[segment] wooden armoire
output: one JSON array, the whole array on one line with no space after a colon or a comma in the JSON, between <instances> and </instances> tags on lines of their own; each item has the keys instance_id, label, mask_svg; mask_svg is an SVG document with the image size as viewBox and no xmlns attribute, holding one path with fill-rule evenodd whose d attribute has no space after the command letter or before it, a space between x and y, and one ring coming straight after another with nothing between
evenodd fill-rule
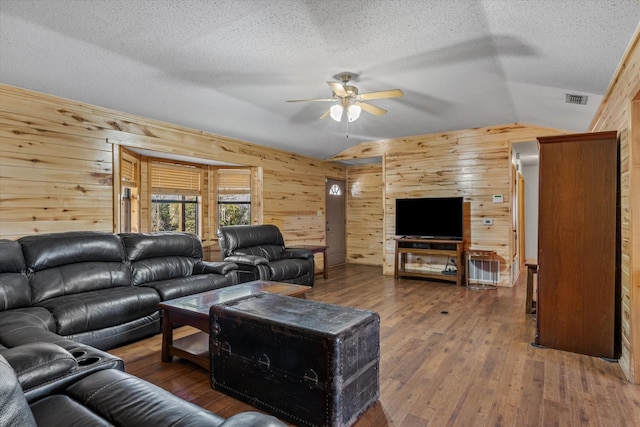
<instances>
[{"instance_id":1,"label":"wooden armoire","mask_svg":"<svg viewBox=\"0 0 640 427\"><path fill-rule=\"evenodd\" d=\"M537 328L535 343L541 346L598 357L615 358L616 312L616 258L618 149L616 131L537 138L540 150L539 176L538 275Z\"/></svg>"}]
</instances>

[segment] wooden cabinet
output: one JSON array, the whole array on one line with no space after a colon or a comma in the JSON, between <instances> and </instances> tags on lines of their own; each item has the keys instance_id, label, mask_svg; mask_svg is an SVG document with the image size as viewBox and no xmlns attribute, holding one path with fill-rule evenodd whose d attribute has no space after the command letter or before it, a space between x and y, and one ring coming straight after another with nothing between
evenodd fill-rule
<instances>
[{"instance_id":1,"label":"wooden cabinet","mask_svg":"<svg viewBox=\"0 0 640 427\"><path fill-rule=\"evenodd\" d=\"M617 170L618 159L616 131L538 138L540 150L537 323L536 343L542 346L593 356L615 358L616 290Z\"/></svg>"},{"instance_id":2,"label":"wooden cabinet","mask_svg":"<svg viewBox=\"0 0 640 427\"><path fill-rule=\"evenodd\" d=\"M463 260L464 246L464 241L458 240L428 239L408 238L397 238L395 246L395 255L394 276L396 279L400 277L414 277L435 279L455 282L459 286L463 284L464 272L464 264ZM426 256L432 256L439 258L439 262L435 264L436 268L435 270L427 268L419 269L415 269L407 268L407 261L409 254L415 257Z\"/></svg>"}]
</instances>

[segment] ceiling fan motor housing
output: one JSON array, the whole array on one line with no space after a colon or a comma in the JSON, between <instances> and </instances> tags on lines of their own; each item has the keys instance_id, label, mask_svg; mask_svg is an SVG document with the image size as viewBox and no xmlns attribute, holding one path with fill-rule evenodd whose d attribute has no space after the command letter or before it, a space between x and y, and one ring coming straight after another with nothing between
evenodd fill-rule
<instances>
[{"instance_id":1,"label":"ceiling fan motor housing","mask_svg":"<svg viewBox=\"0 0 640 427\"><path fill-rule=\"evenodd\" d=\"M348 85L344 85L344 89L347 94L347 96L345 97L352 98L357 97L358 93L358 88L354 86Z\"/></svg>"}]
</instances>

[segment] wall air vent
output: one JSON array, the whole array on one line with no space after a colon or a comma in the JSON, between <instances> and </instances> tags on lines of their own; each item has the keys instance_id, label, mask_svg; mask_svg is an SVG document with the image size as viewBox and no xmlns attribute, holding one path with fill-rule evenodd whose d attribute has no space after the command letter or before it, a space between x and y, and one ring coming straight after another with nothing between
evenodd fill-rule
<instances>
[{"instance_id":1,"label":"wall air vent","mask_svg":"<svg viewBox=\"0 0 640 427\"><path fill-rule=\"evenodd\" d=\"M565 99L566 103L573 104L585 105L587 104L588 96L584 95L569 94L567 93Z\"/></svg>"}]
</instances>

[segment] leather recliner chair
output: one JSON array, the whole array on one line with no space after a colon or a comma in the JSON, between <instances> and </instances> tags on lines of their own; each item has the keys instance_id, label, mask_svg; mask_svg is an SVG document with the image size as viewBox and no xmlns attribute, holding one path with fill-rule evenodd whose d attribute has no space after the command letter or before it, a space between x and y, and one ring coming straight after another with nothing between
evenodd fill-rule
<instances>
[{"instance_id":1,"label":"leather recliner chair","mask_svg":"<svg viewBox=\"0 0 640 427\"><path fill-rule=\"evenodd\" d=\"M255 280L264 280L313 286L315 265L313 253L307 249L293 248L286 248L283 236L276 225L246 225L221 227L217 232L223 260L238 264L238 279L239 283Z\"/></svg>"}]
</instances>

